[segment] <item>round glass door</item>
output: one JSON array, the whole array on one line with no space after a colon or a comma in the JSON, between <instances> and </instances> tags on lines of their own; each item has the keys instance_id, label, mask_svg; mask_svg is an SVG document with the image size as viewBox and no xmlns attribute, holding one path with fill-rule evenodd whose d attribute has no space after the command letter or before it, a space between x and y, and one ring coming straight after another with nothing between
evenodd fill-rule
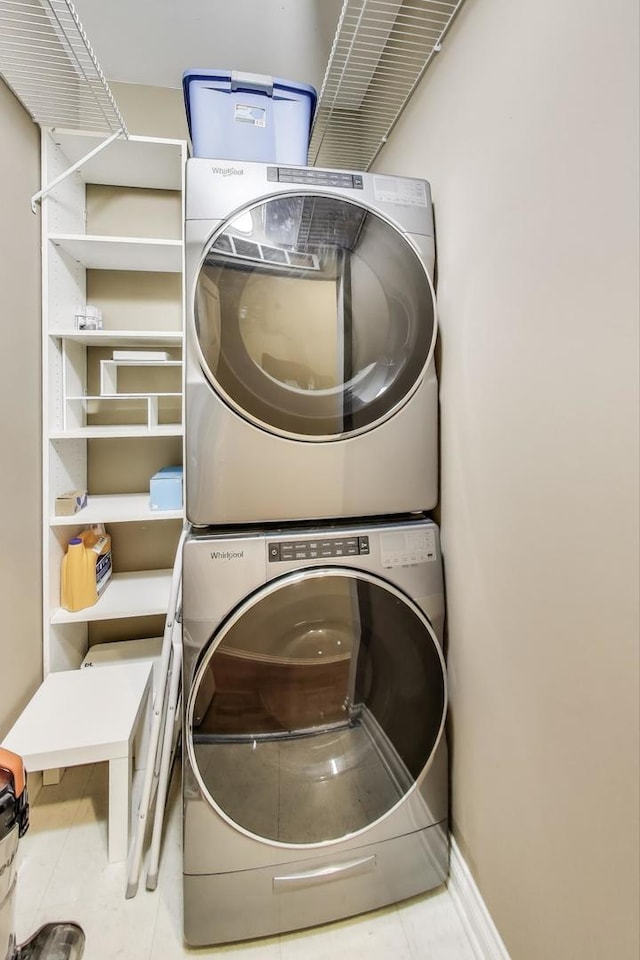
<instances>
[{"instance_id":1,"label":"round glass door","mask_svg":"<svg viewBox=\"0 0 640 960\"><path fill-rule=\"evenodd\" d=\"M234 217L211 240L198 275L194 297L194 319L204 373L214 388L239 414L269 432L311 441L337 440L373 427L392 415L415 390L433 352L436 328L434 290L418 254L392 224L358 205L338 198L307 195L277 197L245 209Z\"/></svg>"},{"instance_id":2,"label":"round glass door","mask_svg":"<svg viewBox=\"0 0 640 960\"><path fill-rule=\"evenodd\" d=\"M236 825L261 838L292 844L309 844L338 839L364 829L396 806L412 787L429 764L442 733L446 709L446 678L440 647L426 617L403 593L376 577L339 567L286 574L249 598L213 636L197 671L187 707L186 740L193 769L206 799Z\"/></svg>"}]
</instances>

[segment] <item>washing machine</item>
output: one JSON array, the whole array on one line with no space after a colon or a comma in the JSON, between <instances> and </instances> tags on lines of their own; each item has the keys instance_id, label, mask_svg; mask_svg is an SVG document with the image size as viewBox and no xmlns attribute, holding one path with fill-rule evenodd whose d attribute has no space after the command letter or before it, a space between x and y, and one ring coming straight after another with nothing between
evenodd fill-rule
<instances>
[{"instance_id":1,"label":"washing machine","mask_svg":"<svg viewBox=\"0 0 640 960\"><path fill-rule=\"evenodd\" d=\"M438 499L437 382L434 361L436 310L433 282L434 234L430 188L423 180L342 171L195 158L187 161L186 186L186 513L193 525L386 515L432 509Z\"/></svg>"},{"instance_id":2,"label":"washing machine","mask_svg":"<svg viewBox=\"0 0 640 960\"><path fill-rule=\"evenodd\" d=\"M330 921L399 901L442 884L448 871L447 751L444 730L447 701L446 676L442 648L444 601L438 527L426 518L403 518L394 522L360 522L356 525L314 524L261 530L194 531L185 542L183 616L183 879L185 940L193 946L260 937Z\"/></svg>"}]
</instances>

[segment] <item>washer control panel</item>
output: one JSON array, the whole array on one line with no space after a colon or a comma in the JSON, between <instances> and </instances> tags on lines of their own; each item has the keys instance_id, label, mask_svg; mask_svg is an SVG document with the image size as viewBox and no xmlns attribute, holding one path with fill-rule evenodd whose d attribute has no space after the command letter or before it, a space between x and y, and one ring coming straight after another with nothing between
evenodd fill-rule
<instances>
[{"instance_id":1,"label":"washer control panel","mask_svg":"<svg viewBox=\"0 0 640 960\"><path fill-rule=\"evenodd\" d=\"M272 542L268 543L268 562L282 562L298 560L309 560L367 555L370 553L369 536L354 536L352 537L328 538L316 538L308 540L286 541Z\"/></svg>"}]
</instances>

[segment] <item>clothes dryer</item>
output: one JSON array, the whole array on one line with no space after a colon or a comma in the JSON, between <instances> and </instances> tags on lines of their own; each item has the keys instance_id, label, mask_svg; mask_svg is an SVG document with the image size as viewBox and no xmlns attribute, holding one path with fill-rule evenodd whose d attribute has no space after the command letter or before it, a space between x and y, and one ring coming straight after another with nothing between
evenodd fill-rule
<instances>
[{"instance_id":1,"label":"clothes dryer","mask_svg":"<svg viewBox=\"0 0 640 960\"><path fill-rule=\"evenodd\" d=\"M429 520L404 519L395 523L300 526L262 531L194 532L184 546L183 643L184 936L192 946L258 937L334 920L407 898L443 883L448 869L446 711L446 676L441 644L444 600L438 528Z\"/></svg>"},{"instance_id":2,"label":"clothes dryer","mask_svg":"<svg viewBox=\"0 0 640 960\"><path fill-rule=\"evenodd\" d=\"M434 361L436 310L433 284L434 236L430 188L423 180L302 167L193 159L187 162L186 209L187 311L186 380L186 513L193 525L386 515L432 509L438 498L437 385Z\"/></svg>"}]
</instances>

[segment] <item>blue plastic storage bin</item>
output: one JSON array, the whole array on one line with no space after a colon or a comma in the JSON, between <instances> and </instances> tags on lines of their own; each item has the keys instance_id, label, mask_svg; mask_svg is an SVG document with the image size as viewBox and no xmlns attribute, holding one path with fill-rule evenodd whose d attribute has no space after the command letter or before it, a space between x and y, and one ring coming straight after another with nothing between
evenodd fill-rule
<instances>
[{"instance_id":1,"label":"blue plastic storage bin","mask_svg":"<svg viewBox=\"0 0 640 960\"><path fill-rule=\"evenodd\" d=\"M177 510L182 508L183 497L182 493L183 485L183 466L168 466L162 468L150 478L150 507L151 511Z\"/></svg>"},{"instance_id":2,"label":"blue plastic storage bin","mask_svg":"<svg viewBox=\"0 0 640 960\"><path fill-rule=\"evenodd\" d=\"M308 85L261 75L219 70L190 70L183 74L183 89L193 155L202 158L254 161L306 165L311 122L317 98L315 89Z\"/></svg>"}]
</instances>

